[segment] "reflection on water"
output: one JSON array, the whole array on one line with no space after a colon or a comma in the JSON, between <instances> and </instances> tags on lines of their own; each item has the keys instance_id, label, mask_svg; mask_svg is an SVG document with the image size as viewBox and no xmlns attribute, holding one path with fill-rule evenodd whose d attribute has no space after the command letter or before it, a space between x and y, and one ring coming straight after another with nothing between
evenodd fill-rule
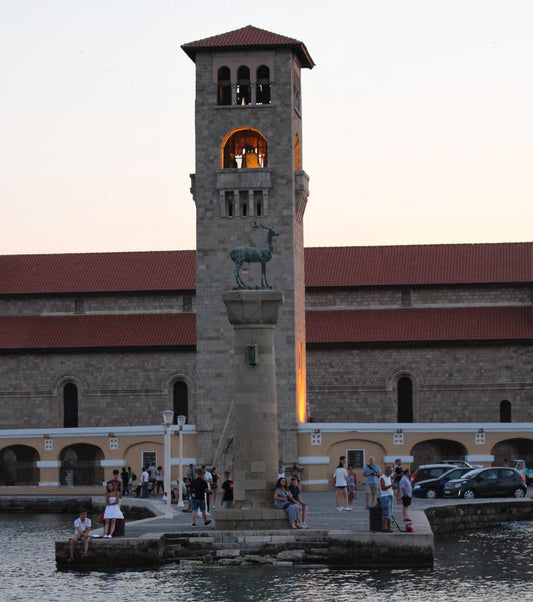
<instances>
[{"instance_id":1,"label":"reflection on water","mask_svg":"<svg viewBox=\"0 0 533 602\"><path fill-rule=\"evenodd\" d=\"M366 600L431 601L467 600L500 601L533 599L533 523L510 523L480 532L457 533L440 536L436 541L435 569L407 570L336 570L323 568L261 567L184 567L169 565L159 570L115 572L60 572L55 569L54 540L70 536L74 517L55 515L18 515L0 514L0 541L1 549L0 594L3 600L95 600L107 595L116 600L139 600L149 598L160 601L185 599L204 602L247 601L291 601L314 602Z\"/></svg>"}]
</instances>

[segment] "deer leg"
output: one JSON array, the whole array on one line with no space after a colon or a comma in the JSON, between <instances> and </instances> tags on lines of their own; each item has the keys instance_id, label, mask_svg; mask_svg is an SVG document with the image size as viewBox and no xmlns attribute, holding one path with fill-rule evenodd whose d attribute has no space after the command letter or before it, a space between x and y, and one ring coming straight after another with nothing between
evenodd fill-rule
<instances>
[{"instance_id":1,"label":"deer leg","mask_svg":"<svg viewBox=\"0 0 533 602\"><path fill-rule=\"evenodd\" d=\"M262 288L271 288L269 284L268 283L266 275L266 263L262 261L261 268L261 282Z\"/></svg>"},{"instance_id":2,"label":"deer leg","mask_svg":"<svg viewBox=\"0 0 533 602\"><path fill-rule=\"evenodd\" d=\"M236 263L235 265L234 272L235 277L238 289L247 289L249 288L244 282L240 276L240 270L244 264L240 263Z\"/></svg>"}]
</instances>

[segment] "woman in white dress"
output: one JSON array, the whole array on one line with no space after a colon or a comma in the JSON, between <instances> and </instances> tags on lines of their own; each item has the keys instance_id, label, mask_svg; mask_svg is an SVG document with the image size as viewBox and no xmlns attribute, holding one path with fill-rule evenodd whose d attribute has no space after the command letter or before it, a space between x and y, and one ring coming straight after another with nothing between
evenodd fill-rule
<instances>
[{"instance_id":1,"label":"woman in white dress","mask_svg":"<svg viewBox=\"0 0 533 602\"><path fill-rule=\"evenodd\" d=\"M117 518L121 519L125 518L119 507L120 498L119 493L115 488L115 484L110 480L106 485L106 491L105 495L106 507L104 513L104 538L111 538L114 532Z\"/></svg>"}]
</instances>

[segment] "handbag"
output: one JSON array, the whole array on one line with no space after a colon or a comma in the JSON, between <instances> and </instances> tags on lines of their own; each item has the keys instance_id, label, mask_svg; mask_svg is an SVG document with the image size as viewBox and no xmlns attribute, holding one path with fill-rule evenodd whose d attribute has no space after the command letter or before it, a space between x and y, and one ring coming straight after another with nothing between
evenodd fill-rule
<instances>
[{"instance_id":1,"label":"handbag","mask_svg":"<svg viewBox=\"0 0 533 602\"><path fill-rule=\"evenodd\" d=\"M102 511L102 512L98 519L98 523L104 523L104 515L105 511Z\"/></svg>"}]
</instances>

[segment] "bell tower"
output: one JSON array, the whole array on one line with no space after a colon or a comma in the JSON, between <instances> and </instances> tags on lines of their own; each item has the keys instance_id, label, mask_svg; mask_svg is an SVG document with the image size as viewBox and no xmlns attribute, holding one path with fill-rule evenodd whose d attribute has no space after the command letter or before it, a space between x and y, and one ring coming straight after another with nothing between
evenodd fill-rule
<instances>
[{"instance_id":1,"label":"bell tower","mask_svg":"<svg viewBox=\"0 0 533 602\"><path fill-rule=\"evenodd\" d=\"M229 252L236 246L267 247L265 229L251 227L250 222L272 227L280 236L273 239L274 251L267 266L268 280L273 288L283 293L284 300L275 337L276 366L280 459L289 463L297 460L296 424L306 421L305 303L303 219L308 196L308 177L302 168L301 68L313 68L314 64L303 42L250 26L187 44L181 47L196 65L195 134L195 174L191 175L193 199L196 205L196 306L197 334L196 407L190 412L198 430L198 459L206 463L217 463L224 469L232 453L231 413L233 409L233 332L226 315L222 293L237 287ZM261 284L260 264L245 264L239 275L253 289Z\"/></svg>"}]
</instances>

